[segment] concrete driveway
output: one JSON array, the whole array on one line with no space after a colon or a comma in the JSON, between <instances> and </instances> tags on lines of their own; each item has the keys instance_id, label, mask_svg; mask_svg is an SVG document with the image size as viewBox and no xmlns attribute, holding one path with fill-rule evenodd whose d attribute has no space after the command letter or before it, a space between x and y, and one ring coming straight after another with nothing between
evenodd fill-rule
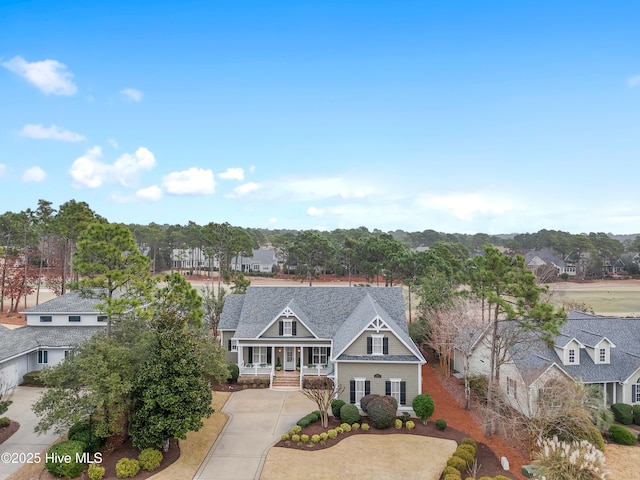
<instances>
[{"instance_id":1,"label":"concrete driveway","mask_svg":"<svg viewBox=\"0 0 640 480\"><path fill-rule=\"evenodd\" d=\"M13 402L4 416L16 421L20 424L19 430L0 446L0 480L6 479L12 473L18 470L24 464L12 461L21 458L12 458L8 464L2 454L29 454L42 453L47 447L60 437L51 433L40 435L34 434L34 428L37 423L38 419L32 411L31 407L45 389L34 387L16 387L11 398ZM43 457L41 463L45 462Z\"/></svg>"},{"instance_id":2,"label":"concrete driveway","mask_svg":"<svg viewBox=\"0 0 640 480\"><path fill-rule=\"evenodd\" d=\"M277 391L265 389L248 389L233 394L222 410L229 415L229 420L203 462L193 480L259 480L267 452L279 438L285 433L303 416L317 409L317 406L298 391Z\"/></svg>"}]
</instances>

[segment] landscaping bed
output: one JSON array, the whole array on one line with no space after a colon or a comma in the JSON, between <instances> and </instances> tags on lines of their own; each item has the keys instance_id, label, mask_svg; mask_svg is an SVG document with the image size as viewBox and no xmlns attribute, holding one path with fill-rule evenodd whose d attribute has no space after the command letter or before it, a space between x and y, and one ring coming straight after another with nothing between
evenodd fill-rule
<instances>
[{"instance_id":1,"label":"landscaping bed","mask_svg":"<svg viewBox=\"0 0 640 480\"><path fill-rule=\"evenodd\" d=\"M18 430L20 426L18 422L12 421L11 421L9 425L0 429L0 444L1 444L13 435Z\"/></svg>"},{"instance_id":2,"label":"landscaping bed","mask_svg":"<svg viewBox=\"0 0 640 480\"><path fill-rule=\"evenodd\" d=\"M437 429L434 421L429 421L426 425L416 418L410 418L415 424L414 428L410 430L405 427L398 429L392 427L384 429L371 428L366 431L359 429L339 434L335 439L328 439L324 445L320 443L308 446L310 442L300 445L291 441L280 441L274 446L308 451L315 451L330 448L336 445L341 441L355 435L390 435L395 434L418 435L437 438L453 440L460 444L461 440L470 435L447 426L444 430ZM510 472L506 472L502 469L499 459L489 447L476 439L477 445L476 458L479 466L478 477L483 476L493 477L499 475L503 475L509 478L516 479ZM330 417L328 427L324 429L318 421L300 430L300 434L306 434L312 436L340 426L341 421L334 417ZM366 417L361 421L366 422ZM415 453L419 455L420 451Z\"/></svg>"}]
</instances>

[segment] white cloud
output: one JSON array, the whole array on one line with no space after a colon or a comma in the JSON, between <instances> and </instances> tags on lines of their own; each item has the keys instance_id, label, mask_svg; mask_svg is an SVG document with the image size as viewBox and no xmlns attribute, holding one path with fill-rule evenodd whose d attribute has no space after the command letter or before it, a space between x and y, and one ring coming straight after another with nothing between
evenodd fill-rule
<instances>
[{"instance_id":1,"label":"white cloud","mask_svg":"<svg viewBox=\"0 0 640 480\"><path fill-rule=\"evenodd\" d=\"M20 56L17 56L12 59L1 64L6 68L20 75L45 94L51 94L63 96L67 96L74 95L78 89L72 81L73 74L67 70L67 66L55 60L46 59L42 61L28 62Z\"/></svg>"},{"instance_id":2,"label":"white cloud","mask_svg":"<svg viewBox=\"0 0 640 480\"><path fill-rule=\"evenodd\" d=\"M640 75L636 75L631 77L628 79L628 84L631 88L632 87L640 86Z\"/></svg>"},{"instance_id":3,"label":"white cloud","mask_svg":"<svg viewBox=\"0 0 640 480\"><path fill-rule=\"evenodd\" d=\"M307 214L310 216L322 216L325 212L325 210L317 208L317 207L312 206L307 209Z\"/></svg>"},{"instance_id":4,"label":"white cloud","mask_svg":"<svg viewBox=\"0 0 640 480\"><path fill-rule=\"evenodd\" d=\"M140 102L142 99L144 95L142 91L135 89L131 88L127 88L120 91L120 93L127 99L136 102Z\"/></svg>"},{"instance_id":5,"label":"white cloud","mask_svg":"<svg viewBox=\"0 0 640 480\"><path fill-rule=\"evenodd\" d=\"M416 200L416 205L426 211L433 210L446 212L463 221L470 221L477 215L500 215L517 209L515 205L503 198L495 198L482 194L450 193L452 194L428 195L420 195Z\"/></svg>"},{"instance_id":6,"label":"white cloud","mask_svg":"<svg viewBox=\"0 0 640 480\"><path fill-rule=\"evenodd\" d=\"M143 147L138 148L134 154L123 153L113 164L108 164L101 161L102 155L101 148L96 146L92 148L84 155L75 160L69 171L75 187L96 188L108 182L116 182L127 188L136 185L141 171L150 170L155 166L155 158L152 152Z\"/></svg>"},{"instance_id":7,"label":"white cloud","mask_svg":"<svg viewBox=\"0 0 640 480\"><path fill-rule=\"evenodd\" d=\"M39 124L26 124L20 132L21 136L34 139L48 139L69 142L78 142L86 140L86 137L77 133L71 131L59 129L55 124L47 128Z\"/></svg>"},{"instance_id":8,"label":"white cloud","mask_svg":"<svg viewBox=\"0 0 640 480\"><path fill-rule=\"evenodd\" d=\"M219 178L227 180L236 180L240 181L244 180L244 170L241 168L228 168L226 171L218 175Z\"/></svg>"},{"instance_id":9,"label":"white cloud","mask_svg":"<svg viewBox=\"0 0 640 480\"><path fill-rule=\"evenodd\" d=\"M215 183L212 171L198 168L190 168L190 169L178 172L173 172L163 178L162 187L168 193L174 195L206 195L214 193L215 189Z\"/></svg>"},{"instance_id":10,"label":"white cloud","mask_svg":"<svg viewBox=\"0 0 640 480\"><path fill-rule=\"evenodd\" d=\"M276 222L278 221L277 217L273 217L269 218L269 223L272 224L278 223Z\"/></svg>"},{"instance_id":11,"label":"white cloud","mask_svg":"<svg viewBox=\"0 0 640 480\"><path fill-rule=\"evenodd\" d=\"M47 175L45 171L39 167L35 166L28 169L23 173L22 178L23 182L40 182L45 180Z\"/></svg>"},{"instance_id":12,"label":"white cloud","mask_svg":"<svg viewBox=\"0 0 640 480\"><path fill-rule=\"evenodd\" d=\"M135 195L138 199L142 200L151 201L157 201L161 199L163 195L162 194L162 189L158 186L153 186L138 190Z\"/></svg>"},{"instance_id":13,"label":"white cloud","mask_svg":"<svg viewBox=\"0 0 640 480\"><path fill-rule=\"evenodd\" d=\"M260 190L263 186L259 184L254 182L249 182L242 185L237 186L233 191L225 196L228 198L240 198L245 196L253 192Z\"/></svg>"}]
</instances>

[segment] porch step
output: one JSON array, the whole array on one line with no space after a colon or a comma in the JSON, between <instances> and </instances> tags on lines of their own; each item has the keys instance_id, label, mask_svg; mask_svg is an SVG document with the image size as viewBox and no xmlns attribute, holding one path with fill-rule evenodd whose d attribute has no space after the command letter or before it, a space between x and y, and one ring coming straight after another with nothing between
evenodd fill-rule
<instances>
[{"instance_id":1,"label":"porch step","mask_svg":"<svg viewBox=\"0 0 640 480\"><path fill-rule=\"evenodd\" d=\"M298 390L300 387L300 376L298 372L280 372L273 377L271 387L272 389L281 390Z\"/></svg>"}]
</instances>

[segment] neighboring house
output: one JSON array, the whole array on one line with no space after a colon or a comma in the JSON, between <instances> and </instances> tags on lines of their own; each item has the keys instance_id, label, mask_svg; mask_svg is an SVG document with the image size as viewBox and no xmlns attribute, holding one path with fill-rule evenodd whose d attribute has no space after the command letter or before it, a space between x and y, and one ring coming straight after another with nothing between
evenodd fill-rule
<instances>
[{"instance_id":1,"label":"neighboring house","mask_svg":"<svg viewBox=\"0 0 640 480\"><path fill-rule=\"evenodd\" d=\"M410 409L414 397L422 391L421 366L425 361L419 350L408 335L405 308L401 289L382 287L249 287L246 294L232 294L227 296L220 322L222 344L227 348L227 360L239 364L241 376L263 376L269 380L272 387L278 387L282 378L293 379L295 388L301 388L304 376L328 376L346 389L340 396L345 402L358 405L362 397L367 394L391 395L396 398L400 409ZM280 364L282 371L275 369Z\"/></svg>"},{"instance_id":2,"label":"neighboring house","mask_svg":"<svg viewBox=\"0 0 640 480\"><path fill-rule=\"evenodd\" d=\"M27 326L11 329L0 325L0 375L6 388L12 388L20 384L25 373L54 365L62 361L71 350L98 332L103 330L107 319L96 306L105 300L83 297L77 292L71 292L20 312L26 316Z\"/></svg>"},{"instance_id":3,"label":"neighboring house","mask_svg":"<svg viewBox=\"0 0 640 480\"><path fill-rule=\"evenodd\" d=\"M551 266L557 270L558 275L565 274L572 276L576 276L576 267L574 263L566 262L548 250L543 249L541 250L533 250L526 252L524 256L525 260L525 265L536 275L540 268Z\"/></svg>"},{"instance_id":4,"label":"neighboring house","mask_svg":"<svg viewBox=\"0 0 640 480\"><path fill-rule=\"evenodd\" d=\"M572 311L552 345L533 339L509 352L506 363L500 368L500 388L503 398L526 415L535 410L536 404L544 393L545 384L559 377L572 378L585 384L600 386L603 392L603 403L608 406L614 403L640 404L640 318L605 317ZM475 344L470 359L470 374L489 375L489 350L486 336L481 336ZM462 371L460 351L455 353L453 370Z\"/></svg>"},{"instance_id":5,"label":"neighboring house","mask_svg":"<svg viewBox=\"0 0 640 480\"><path fill-rule=\"evenodd\" d=\"M172 267L174 269L182 270L203 269L209 269L210 265L215 269L219 268L217 260L206 255L204 250L198 247L193 248L177 249L179 248L172 249L171 257Z\"/></svg>"},{"instance_id":6,"label":"neighboring house","mask_svg":"<svg viewBox=\"0 0 640 480\"><path fill-rule=\"evenodd\" d=\"M247 256L239 255L233 258L230 263L230 269L244 273L272 273L278 264L276 254L276 250L272 248L266 249L254 249L251 256Z\"/></svg>"}]
</instances>

